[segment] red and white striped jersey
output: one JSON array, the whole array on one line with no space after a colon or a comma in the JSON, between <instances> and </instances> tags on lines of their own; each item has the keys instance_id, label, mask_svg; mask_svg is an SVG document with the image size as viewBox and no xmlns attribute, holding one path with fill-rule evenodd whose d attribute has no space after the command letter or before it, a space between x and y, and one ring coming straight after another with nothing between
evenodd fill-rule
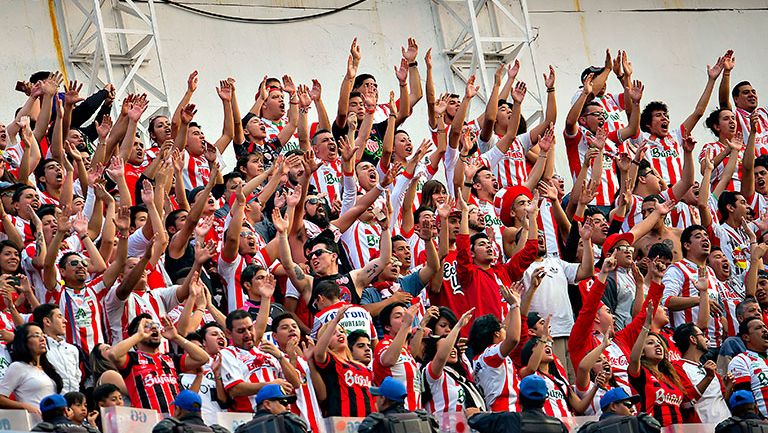
<instances>
[{"instance_id":1,"label":"red and white striped jersey","mask_svg":"<svg viewBox=\"0 0 768 433\"><path fill-rule=\"evenodd\" d=\"M768 406L767 408L768 396L768 365L765 358L760 354L751 350L747 350L733 357L728 366L728 372L732 374L734 378L734 386L745 384L749 384L757 406L760 412L764 416L768 416Z\"/></svg>"},{"instance_id":2,"label":"red and white striped jersey","mask_svg":"<svg viewBox=\"0 0 768 433\"><path fill-rule=\"evenodd\" d=\"M736 317L736 308L744 298L744 293L740 294L738 291L731 288L733 285L728 281L725 282L718 280L717 291L725 307L724 312L726 319L727 327L726 332L727 336L736 336L738 331L739 323Z\"/></svg>"},{"instance_id":3,"label":"red and white striped jersey","mask_svg":"<svg viewBox=\"0 0 768 433\"><path fill-rule=\"evenodd\" d=\"M606 355L611 366L612 372L617 383L629 393L631 391L631 387L629 383L628 370L628 361L629 359L626 353L614 340L606 349L603 353Z\"/></svg>"},{"instance_id":4,"label":"red and white striped jersey","mask_svg":"<svg viewBox=\"0 0 768 433\"><path fill-rule=\"evenodd\" d=\"M184 168L182 172L182 177L185 189L188 191L200 186L204 187L208 182L210 178L210 167L208 161L204 155L196 156L192 156L186 148L182 153L183 157L183 164Z\"/></svg>"},{"instance_id":5,"label":"red and white striped jersey","mask_svg":"<svg viewBox=\"0 0 768 433\"><path fill-rule=\"evenodd\" d=\"M4 341L0 341L0 381L4 377L6 370L12 361L7 346L9 344ZM9 311L0 311L0 330L4 330L14 332L15 328L15 325Z\"/></svg>"},{"instance_id":6,"label":"red and white striped jersey","mask_svg":"<svg viewBox=\"0 0 768 433\"><path fill-rule=\"evenodd\" d=\"M0 157L6 161L6 170L12 174L17 178L19 177L21 162L24 149L21 141L10 143L4 150L0 151Z\"/></svg>"},{"instance_id":7,"label":"red and white striped jersey","mask_svg":"<svg viewBox=\"0 0 768 433\"><path fill-rule=\"evenodd\" d=\"M751 255L750 252L750 242L749 237L741 226L734 228L724 222L720 224L713 224L709 227L710 237L714 246L718 246L724 254L730 261L732 266L732 277L731 281L743 287L745 277L749 267ZM757 227L753 225L751 230L758 231Z\"/></svg>"},{"instance_id":8,"label":"red and white striped jersey","mask_svg":"<svg viewBox=\"0 0 768 433\"><path fill-rule=\"evenodd\" d=\"M279 133L284 129L287 124L287 116L283 116L279 121L275 121L262 117L261 119L265 126L267 137L265 141L269 141L278 138ZM298 137L296 133L293 135L280 150L280 154L285 154L290 151L299 149Z\"/></svg>"},{"instance_id":9,"label":"red and white striped jersey","mask_svg":"<svg viewBox=\"0 0 768 433\"><path fill-rule=\"evenodd\" d=\"M699 293L695 286L698 276L698 266L686 258L669 266L662 280L664 287L662 302L667 307L670 297L698 297ZM724 334L720 320L720 315L715 313L715 317L710 317L708 328L703 331L708 339L710 347L719 347L723 339ZM681 311L671 311L670 324L673 328L681 324L697 321L699 306L695 306ZM708 297L719 304L720 300L717 288L718 282L713 270L707 265L708 285Z\"/></svg>"},{"instance_id":10,"label":"red and white striped jersey","mask_svg":"<svg viewBox=\"0 0 768 433\"><path fill-rule=\"evenodd\" d=\"M379 247L381 236L381 228L377 224L368 223L358 220L351 225L341 236L341 240L346 251L348 257L353 268L359 269L365 267L366 264L379 255Z\"/></svg>"},{"instance_id":11,"label":"red and white striped jersey","mask_svg":"<svg viewBox=\"0 0 768 433\"><path fill-rule=\"evenodd\" d=\"M346 311L344 316L339 323L347 334L357 330L365 332L372 340L377 338L377 332L372 317L368 311L359 305L353 305ZM336 316L339 308L349 303L341 301L323 309L316 314L314 318L311 334L312 338L316 339L319 331L323 325L332 321Z\"/></svg>"},{"instance_id":12,"label":"red and white striped jersey","mask_svg":"<svg viewBox=\"0 0 768 433\"><path fill-rule=\"evenodd\" d=\"M41 205L50 204L57 206L59 206L59 199L56 198L46 191L42 191L38 190L38 194L39 200Z\"/></svg>"},{"instance_id":13,"label":"red and white striped jersey","mask_svg":"<svg viewBox=\"0 0 768 433\"><path fill-rule=\"evenodd\" d=\"M373 358L374 383L381 384L385 377L390 376L404 384L408 393L405 403L405 408L412 411L422 408L421 399L421 376L418 364L411 354L407 343L403 345L396 363L390 367L385 367L382 363L382 357L385 351L389 348L393 341L392 335L385 335L375 348Z\"/></svg>"},{"instance_id":14,"label":"red and white striped jersey","mask_svg":"<svg viewBox=\"0 0 768 433\"><path fill-rule=\"evenodd\" d=\"M521 410L518 400L519 386L520 379L512 361L509 357L502 357L500 353L500 342L489 347L473 361L474 378L485 396L486 404L489 410L495 412L517 412Z\"/></svg>"},{"instance_id":15,"label":"red and white striped jersey","mask_svg":"<svg viewBox=\"0 0 768 433\"><path fill-rule=\"evenodd\" d=\"M614 159L617 154L623 147L619 141L617 131L608 132L608 139L605 144L603 155L602 173L600 179L600 188L596 197L590 205L609 206L613 204L616 192L620 189L620 185L617 172L614 163ZM587 136L592 137L592 133L579 124L576 134L573 136L569 136L564 132L567 156L569 165L573 180L576 180L589 147L587 140ZM588 169L589 176L591 176L591 165Z\"/></svg>"},{"instance_id":16,"label":"red and white striped jersey","mask_svg":"<svg viewBox=\"0 0 768 433\"><path fill-rule=\"evenodd\" d=\"M483 214L485 223L485 230L491 240L495 243L498 254L499 260L507 259L505 258L503 246L503 234L505 227L497 214L494 203L479 199L473 195L470 198L469 203L478 206L479 211Z\"/></svg>"},{"instance_id":17,"label":"red and white striped jersey","mask_svg":"<svg viewBox=\"0 0 768 433\"><path fill-rule=\"evenodd\" d=\"M758 107L754 110L758 113L758 119L755 142L755 151L757 156L768 154L768 110L764 107ZM734 112L745 141L748 139L750 132L750 113L743 109L735 108Z\"/></svg>"},{"instance_id":18,"label":"red and white striped jersey","mask_svg":"<svg viewBox=\"0 0 768 433\"><path fill-rule=\"evenodd\" d=\"M526 158L526 154L532 146L532 142L528 131L516 137L505 154L501 162L491 168L501 188L523 184L527 181L529 172Z\"/></svg>"},{"instance_id":19,"label":"red and white striped jersey","mask_svg":"<svg viewBox=\"0 0 768 433\"><path fill-rule=\"evenodd\" d=\"M301 382L301 386L293 391L297 397L296 404L291 405L291 411L300 416L306 421L309 426L309 431L313 433L325 433L325 423L319 406L311 376L310 368L308 362L302 357L298 355L295 367L299 375Z\"/></svg>"},{"instance_id":20,"label":"red and white striped jersey","mask_svg":"<svg viewBox=\"0 0 768 433\"><path fill-rule=\"evenodd\" d=\"M642 204L644 197L634 194L633 194L630 202L627 206L627 210L624 222L622 226L622 232L629 232L633 227L644 219L642 215ZM672 190L668 189L661 192L660 196L666 201L670 199L671 191Z\"/></svg>"},{"instance_id":21,"label":"red and white striped jersey","mask_svg":"<svg viewBox=\"0 0 768 433\"><path fill-rule=\"evenodd\" d=\"M107 328L105 323L106 319L101 302L106 294L106 289L101 277L88 282L82 289L76 289L57 284L52 302L58 305L68 323L67 328L66 341L82 348L85 353L89 353L97 344L106 342L105 332Z\"/></svg>"},{"instance_id":22,"label":"red and white striped jersey","mask_svg":"<svg viewBox=\"0 0 768 433\"><path fill-rule=\"evenodd\" d=\"M555 220L553 206L550 200L544 198L539 201L539 213L537 219L538 229L543 231L547 250L547 255L550 256L559 257L558 226Z\"/></svg>"},{"instance_id":23,"label":"red and white striped jersey","mask_svg":"<svg viewBox=\"0 0 768 433\"><path fill-rule=\"evenodd\" d=\"M639 137L631 140L638 145L647 144L648 148L645 153L645 157L667 185L672 185L680 181L682 173L683 158L682 157L683 151L682 144L685 133L683 124L678 128L670 131L666 137L658 137L652 134L645 132L641 132Z\"/></svg>"},{"instance_id":24,"label":"red and white striped jersey","mask_svg":"<svg viewBox=\"0 0 768 433\"><path fill-rule=\"evenodd\" d=\"M684 229L690 225L701 224L701 215L699 209L695 206L689 205L681 201L677 203L675 207L668 216L670 219L670 226L675 228ZM711 215L713 224L719 224L717 205L717 199L711 195L709 196L708 205L709 211Z\"/></svg>"},{"instance_id":25,"label":"red and white striped jersey","mask_svg":"<svg viewBox=\"0 0 768 433\"><path fill-rule=\"evenodd\" d=\"M420 238L418 234L412 226L411 232L407 233L401 230L400 230L399 234L405 238L411 250L411 270L422 264L419 260L420 257L424 256L426 247L424 240Z\"/></svg>"},{"instance_id":26,"label":"red and white striped jersey","mask_svg":"<svg viewBox=\"0 0 768 433\"><path fill-rule=\"evenodd\" d=\"M603 108L608 116L605 123L609 132L616 131L625 127L626 126L622 114L625 108L624 99L624 92L617 95L606 92L602 96L593 98L593 101L598 102ZM571 104L572 106L582 93L579 89L573 96L571 100Z\"/></svg>"},{"instance_id":27,"label":"red and white striped jersey","mask_svg":"<svg viewBox=\"0 0 768 433\"><path fill-rule=\"evenodd\" d=\"M36 244L33 243L26 246L21 255L22 265L38 300L45 302L49 302L53 295L47 291L43 282L42 272L42 268L38 269L33 262L37 254ZM64 252L71 251L82 251L82 244L75 233L63 240L55 261L57 263ZM58 267L54 267L57 275L57 281L61 279Z\"/></svg>"},{"instance_id":28,"label":"red and white striped jersey","mask_svg":"<svg viewBox=\"0 0 768 433\"><path fill-rule=\"evenodd\" d=\"M318 193L325 193L328 198L328 203L331 204L337 199L341 200L343 186L341 181L343 176L342 165L342 159L338 158L334 161L324 161L312 175L309 182L317 188Z\"/></svg>"},{"instance_id":29,"label":"red and white striped jersey","mask_svg":"<svg viewBox=\"0 0 768 433\"><path fill-rule=\"evenodd\" d=\"M160 323L160 319L179 304L176 294L178 286L140 291L132 291L125 300L120 300L117 296L117 288L119 284L115 283L108 292L103 302L106 311L113 345L129 337L127 329L131 321L140 314L149 314L154 322ZM162 348L167 349L168 344L165 340Z\"/></svg>"},{"instance_id":30,"label":"red and white striped jersey","mask_svg":"<svg viewBox=\"0 0 768 433\"><path fill-rule=\"evenodd\" d=\"M262 383L269 382L282 377L282 370L279 362L271 355L264 352L257 347L247 350L234 346L229 346L221 350L221 368L220 373L223 385L227 391L238 384L243 382L256 383ZM256 412L256 394L248 396L234 397L235 404L229 408L234 412Z\"/></svg>"},{"instance_id":31,"label":"red and white striped jersey","mask_svg":"<svg viewBox=\"0 0 768 433\"><path fill-rule=\"evenodd\" d=\"M428 413L445 412L461 412L466 408L465 404L466 396L461 384L445 372L445 368L441 371L439 375L435 376L433 370L433 363L429 362L425 368L425 373L426 387L430 387L431 399L427 404Z\"/></svg>"},{"instance_id":32,"label":"red and white striped jersey","mask_svg":"<svg viewBox=\"0 0 768 433\"><path fill-rule=\"evenodd\" d=\"M220 275L224 280L226 287L228 307L228 311L232 312L242 307L247 297L245 294L240 281L241 274L247 265L246 261L240 254L236 254L236 258L232 262L228 262L221 254L219 254L217 267Z\"/></svg>"},{"instance_id":33,"label":"red and white striped jersey","mask_svg":"<svg viewBox=\"0 0 768 433\"><path fill-rule=\"evenodd\" d=\"M25 246L34 243L35 241L34 235L31 228L30 222L18 216L8 215L14 227L21 237ZM0 233L2 233L2 237L0 237L3 240L8 239L4 226L0 223Z\"/></svg>"},{"instance_id":34,"label":"red and white striped jersey","mask_svg":"<svg viewBox=\"0 0 768 433\"><path fill-rule=\"evenodd\" d=\"M700 162L707 156L714 160L716 156L724 151L730 152L729 146L718 141L708 143L703 146L699 156ZM735 172L726 187L726 191L740 191L741 185L742 162L745 149L739 150L737 167ZM711 179L711 186L713 190L722 178L725 168L729 161L730 154L728 154L719 165L714 168Z\"/></svg>"},{"instance_id":35,"label":"red and white striped jersey","mask_svg":"<svg viewBox=\"0 0 768 433\"><path fill-rule=\"evenodd\" d=\"M756 191L755 191L752 197L746 197L748 203L753 212L755 219L764 219L768 218L768 199L762 194Z\"/></svg>"},{"instance_id":36,"label":"red and white striped jersey","mask_svg":"<svg viewBox=\"0 0 768 433\"><path fill-rule=\"evenodd\" d=\"M573 416L568 408L567 398L567 394L570 390L570 386L565 378L561 379L549 374L536 370L535 374L543 378L547 386L547 398L542 409L547 415L559 418L564 418Z\"/></svg>"}]
</instances>

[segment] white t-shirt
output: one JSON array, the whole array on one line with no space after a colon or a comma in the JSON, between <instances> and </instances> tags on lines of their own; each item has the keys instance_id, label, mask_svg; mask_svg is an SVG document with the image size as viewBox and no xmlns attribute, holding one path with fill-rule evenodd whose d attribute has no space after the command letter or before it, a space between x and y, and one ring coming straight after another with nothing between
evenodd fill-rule
<instances>
[{"instance_id":1,"label":"white t-shirt","mask_svg":"<svg viewBox=\"0 0 768 433\"><path fill-rule=\"evenodd\" d=\"M716 376L694 404L694 407L702 423L707 424L717 424L731 416L728 406L724 400L719 377ZM706 371L700 363L696 363L682 358L679 362L691 383L696 387L706 377Z\"/></svg>"},{"instance_id":2,"label":"white t-shirt","mask_svg":"<svg viewBox=\"0 0 768 433\"><path fill-rule=\"evenodd\" d=\"M217 423L217 414L223 411L219 404L215 399L216 393L216 384L214 374L211 367L213 362L213 357L202 367L203 373L203 377L198 394L201 398L202 402L201 413L202 417L208 425ZM189 389L196 378L196 374L192 373L184 373L179 375L180 384L183 389Z\"/></svg>"},{"instance_id":3,"label":"white t-shirt","mask_svg":"<svg viewBox=\"0 0 768 433\"><path fill-rule=\"evenodd\" d=\"M40 401L45 397L56 393L56 389L55 382L42 370L23 362L13 362L6 371L4 376L0 382L0 395L9 396L13 394L17 402L24 403L29 403L39 408Z\"/></svg>"},{"instance_id":4,"label":"white t-shirt","mask_svg":"<svg viewBox=\"0 0 768 433\"><path fill-rule=\"evenodd\" d=\"M574 324L574 320L568 295L568 284L575 284L579 264L571 263L549 256L540 261L534 261L523 274L523 282L527 291L530 287L532 275L536 269L546 268L547 274L542 280L532 299L530 311L539 313L543 318L552 313L550 324L552 337L558 337L569 336Z\"/></svg>"}]
</instances>

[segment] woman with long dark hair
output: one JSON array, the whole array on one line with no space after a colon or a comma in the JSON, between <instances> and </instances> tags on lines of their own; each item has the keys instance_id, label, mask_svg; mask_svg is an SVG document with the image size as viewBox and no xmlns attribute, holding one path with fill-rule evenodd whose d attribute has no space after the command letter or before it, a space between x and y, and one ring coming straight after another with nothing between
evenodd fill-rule
<instances>
[{"instance_id":1,"label":"woman with long dark hair","mask_svg":"<svg viewBox=\"0 0 768 433\"><path fill-rule=\"evenodd\" d=\"M46 357L47 347L45 335L39 325L28 323L17 327L11 349L12 364L6 369L5 375L0 382L0 408L9 409L24 409L31 413L40 414L39 403L46 396L60 392L63 386L63 381ZM10 399L11 394L15 396L15 400Z\"/></svg>"},{"instance_id":2,"label":"woman with long dark hair","mask_svg":"<svg viewBox=\"0 0 768 433\"><path fill-rule=\"evenodd\" d=\"M688 398L685 385L668 359L668 349L665 341L660 335L650 332L650 326L655 310L654 305L650 304L647 309L646 321L631 351L628 369L629 381L632 386L641 396L639 411L646 412L651 415L664 426L684 422L680 407Z\"/></svg>"},{"instance_id":3,"label":"woman with long dark hair","mask_svg":"<svg viewBox=\"0 0 768 433\"><path fill-rule=\"evenodd\" d=\"M471 375L461 359L461 351L456 345L461 329L469 322L473 309L469 309L455 324L447 336L436 336L426 339L423 356L422 383L427 385L425 390L421 395L423 404L431 413L458 412L468 407L474 407L485 411L485 401L480 391L470 380Z\"/></svg>"}]
</instances>

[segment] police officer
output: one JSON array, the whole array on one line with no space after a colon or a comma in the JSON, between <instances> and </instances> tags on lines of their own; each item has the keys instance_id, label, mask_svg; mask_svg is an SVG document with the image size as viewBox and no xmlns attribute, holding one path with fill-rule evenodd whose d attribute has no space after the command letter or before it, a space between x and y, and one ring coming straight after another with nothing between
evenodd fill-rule
<instances>
[{"instance_id":1,"label":"police officer","mask_svg":"<svg viewBox=\"0 0 768 433\"><path fill-rule=\"evenodd\" d=\"M202 399L197 393L190 390L182 390L173 402L174 408L174 416L163 419L153 428L152 433L177 433L181 432L190 433L230 433L228 429L216 424L208 426L201 417Z\"/></svg>"},{"instance_id":2,"label":"police officer","mask_svg":"<svg viewBox=\"0 0 768 433\"><path fill-rule=\"evenodd\" d=\"M768 427L768 423L762 416L757 409L755 402L754 396L751 391L743 390L737 390L731 396L729 402L732 416L718 424L714 433L745 433L765 431Z\"/></svg>"},{"instance_id":3,"label":"police officer","mask_svg":"<svg viewBox=\"0 0 768 433\"><path fill-rule=\"evenodd\" d=\"M661 429L660 423L654 418L646 413L642 413L635 415L634 405L640 401L640 395L628 395L623 388L619 387L608 390L600 399L600 406L602 413L598 421L585 424L578 431L578 433L597 433L603 431L621 431L627 433L658 433Z\"/></svg>"},{"instance_id":4,"label":"police officer","mask_svg":"<svg viewBox=\"0 0 768 433\"><path fill-rule=\"evenodd\" d=\"M57 394L53 394L43 398L40 402L40 409L43 421L32 428L32 431L52 432L63 433L98 433L98 430L73 423L66 417L67 405L66 399L61 395Z\"/></svg>"},{"instance_id":5,"label":"police officer","mask_svg":"<svg viewBox=\"0 0 768 433\"><path fill-rule=\"evenodd\" d=\"M369 414L361 423L358 428L358 433L374 433L391 431L390 425L393 421L402 424L404 431L412 431L416 432L429 431L436 433L440 430L437 421L430 415L422 410L410 411L405 408L405 400L407 396L407 391L403 383L389 376L383 379L379 387L371 387L371 394L378 397L376 401L377 412Z\"/></svg>"},{"instance_id":6,"label":"police officer","mask_svg":"<svg viewBox=\"0 0 768 433\"><path fill-rule=\"evenodd\" d=\"M542 377L535 375L529 375L521 380L519 388L519 400L522 407L522 412L481 412L476 409L466 409L469 426L480 433L568 433L567 427L559 419L546 415L542 409L547 397L547 385Z\"/></svg>"},{"instance_id":7,"label":"police officer","mask_svg":"<svg viewBox=\"0 0 768 433\"><path fill-rule=\"evenodd\" d=\"M256 433L266 431L278 431L281 433L308 433L308 426L306 422L298 416L289 411L289 406L297 401L296 395L289 395L285 394L281 386L277 384L270 384L263 387L256 395L257 411L251 421L238 427L234 433Z\"/></svg>"}]
</instances>

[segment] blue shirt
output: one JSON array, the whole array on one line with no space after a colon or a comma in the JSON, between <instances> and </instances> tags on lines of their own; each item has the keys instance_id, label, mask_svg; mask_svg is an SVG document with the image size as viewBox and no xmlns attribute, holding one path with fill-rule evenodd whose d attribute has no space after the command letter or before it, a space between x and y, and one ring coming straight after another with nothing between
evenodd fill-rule
<instances>
[{"instance_id":1,"label":"blue shirt","mask_svg":"<svg viewBox=\"0 0 768 433\"><path fill-rule=\"evenodd\" d=\"M414 272L406 276L398 278L397 282L400 286L400 290L410 293L413 296L418 296L426 285L420 280L418 272ZM381 293L376 288L368 286L370 287L365 288L361 297L361 305L376 303L383 301L384 299ZM380 340L385 334L383 328L377 319L375 322L377 333ZM414 318L415 324L413 325L419 325Z\"/></svg>"}]
</instances>

